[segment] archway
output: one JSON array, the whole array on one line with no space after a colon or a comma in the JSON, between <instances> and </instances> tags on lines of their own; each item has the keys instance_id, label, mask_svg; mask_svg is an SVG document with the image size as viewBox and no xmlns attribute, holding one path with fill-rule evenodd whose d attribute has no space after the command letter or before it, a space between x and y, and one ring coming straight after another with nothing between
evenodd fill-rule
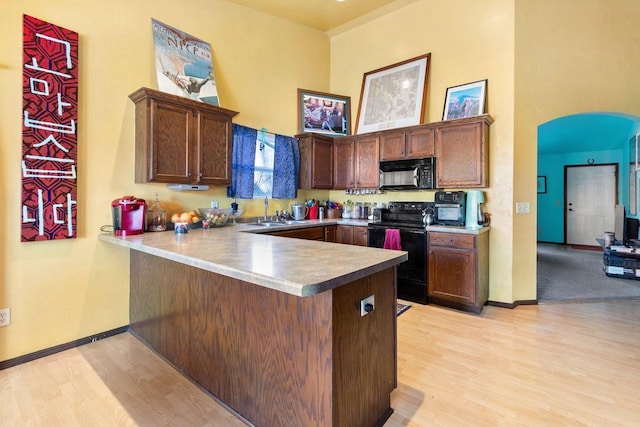
<instances>
[{"instance_id":1,"label":"archway","mask_svg":"<svg viewBox=\"0 0 640 427\"><path fill-rule=\"evenodd\" d=\"M636 174L634 165L630 167L630 157L635 158L635 136L640 130L640 117L623 113L609 112L588 112L558 118L542 124L538 128L538 174L540 182L545 184L545 188L540 188L537 200L537 237L538 245L551 243L552 244L565 245L565 191L564 170L567 165L609 164L619 164L618 195L617 200L626 207L627 216L638 218ZM544 300L545 296L541 295L540 272L538 272L538 300ZM577 293L574 299L582 299L590 296Z\"/></svg>"}]
</instances>

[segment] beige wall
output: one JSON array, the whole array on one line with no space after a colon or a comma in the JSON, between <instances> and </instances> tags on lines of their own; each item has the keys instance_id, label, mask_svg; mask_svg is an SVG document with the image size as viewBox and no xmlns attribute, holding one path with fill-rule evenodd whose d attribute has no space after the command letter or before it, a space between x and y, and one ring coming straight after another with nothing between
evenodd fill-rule
<instances>
[{"instance_id":1,"label":"beige wall","mask_svg":"<svg viewBox=\"0 0 640 427\"><path fill-rule=\"evenodd\" d=\"M487 212L491 213L492 225L490 240L490 300L512 302L512 266L513 192L511 184L513 177L513 138L514 23L514 6L511 0L437 2L422 0L379 18L374 21L333 37L331 41L331 89L333 93L351 96L354 119L357 114L363 73L427 53L431 53L425 122L441 121L445 94L448 87L488 78L488 111L495 120L490 129L490 187L485 190ZM433 193L389 193L384 196L390 199L409 200L418 197L433 201Z\"/></svg>"},{"instance_id":2,"label":"beige wall","mask_svg":"<svg viewBox=\"0 0 640 427\"><path fill-rule=\"evenodd\" d=\"M515 105L514 166L514 201L533 201L531 215L516 215L514 219L514 257L513 300L531 299L535 290L536 258L536 189L535 179L537 166L537 126L555 118L584 112L607 111L640 115L640 80L638 76L640 61L638 50L640 43L640 3L636 0L517 0L516 5L515 26L516 30Z\"/></svg>"},{"instance_id":3,"label":"beige wall","mask_svg":"<svg viewBox=\"0 0 640 427\"><path fill-rule=\"evenodd\" d=\"M166 0L152 0L96 2L35 0L27 2L4 1L0 18L0 37L3 41L0 58L0 141L0 187L3 200L0 206L0 308L11 307L11 325L0 329L0 361L8 359L128 324L128 251L96 241L100 226L111 223L110 202L126 193L149 199L158 191L165 207L174 210L206 207L213 198L228 206L225 187L201 193L178 193L168 191L164 185L133 183L134 109L128 95L143 86L156 88L151 21L152 17L212 43L215 72L222 106L240 112L235 122L288 135L296 133L296 89L300 87L324 91L329 89L329 39L325 34L219 0L191 0L188 7ZM66 241L20 243L20 200L22 37L22 13L77 31L80 37L78 224L78 238Z\"/></svg>"}]
</instances>

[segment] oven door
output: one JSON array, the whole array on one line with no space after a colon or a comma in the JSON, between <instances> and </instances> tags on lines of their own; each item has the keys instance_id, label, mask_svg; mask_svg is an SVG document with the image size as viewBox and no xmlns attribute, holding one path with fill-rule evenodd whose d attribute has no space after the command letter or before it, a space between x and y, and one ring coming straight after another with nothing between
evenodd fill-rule
<instances>
[{"instance_id":1,"label":"oven door","mask_svg":"<svg viewBox=\"0 0 640 427\"><path fill-rule=\"evenodd\" d=\"M386 228L398 228L400 231L402 250L408 251L408 260L398 265L397 274L397 293L398 298L424 304L428 303L427 290L427 242L425 229L396 227L381 225L369 224L368 231L368 247L384 248L385 232Z\"/></svg>"}]
</instances>

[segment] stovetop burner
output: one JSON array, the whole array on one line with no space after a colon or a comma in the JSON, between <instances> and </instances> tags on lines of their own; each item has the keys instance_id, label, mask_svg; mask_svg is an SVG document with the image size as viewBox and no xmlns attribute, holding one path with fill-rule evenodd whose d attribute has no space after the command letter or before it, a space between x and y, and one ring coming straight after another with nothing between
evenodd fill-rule
<instances>
[{"instance_id":1,"label":"stovetop burner","mask_svg":"<svg viewBox=\"0 0 640 427\"><path fill-rule=\"evenodd\" d=\"M380 220L369 224L381 227L394 227L419 228L423 228L423 211L430 213L434 213L434 202L406 202L390 202L387 209L381 209Z\"/></svg>"}]
</instances>

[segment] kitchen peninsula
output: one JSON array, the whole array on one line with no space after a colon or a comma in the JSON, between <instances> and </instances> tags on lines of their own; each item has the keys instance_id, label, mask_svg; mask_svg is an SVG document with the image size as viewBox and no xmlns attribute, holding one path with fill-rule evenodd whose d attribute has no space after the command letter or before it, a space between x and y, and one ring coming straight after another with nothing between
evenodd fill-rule
<instances>
[{"instance_id":1,"label":"kitchen peninsula","mask_svg":"<svg viewBox=\"0 0 640 427\"><path fill-rule=\"evenodd\" d=\"M99 240L130 249L130 331L189 377L252 424L258 426L381 426L391 414L390 394L396 386L396 266L407 259L406 252L345 245L267 235L266 226L234 225L210 230L195 229L183 235L170 232L150 233L122 238L107 234L100 235ZM375 295L373 311L361 316L361 300Z\"/></svg>"}]
</instances>

